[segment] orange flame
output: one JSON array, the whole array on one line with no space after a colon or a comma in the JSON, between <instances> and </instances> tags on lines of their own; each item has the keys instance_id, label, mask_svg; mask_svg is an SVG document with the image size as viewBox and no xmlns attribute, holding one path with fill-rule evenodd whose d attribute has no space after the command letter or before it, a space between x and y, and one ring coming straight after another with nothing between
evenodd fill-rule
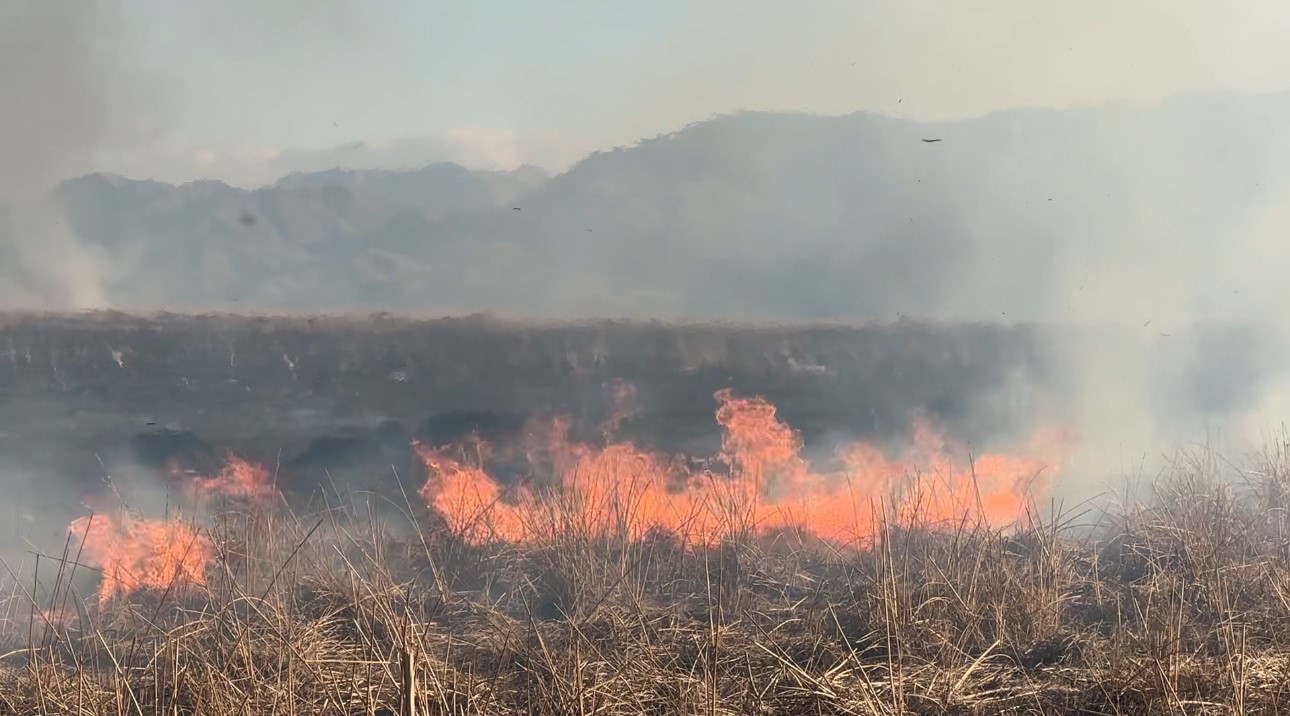
<instances>
[{"instance_id":1,"label":"orange flame","mask_svg":"<svg viewBox=\"0 0 1290 716\"><path fill-rule=\"evenodd\" d=\"M777 418L775 407L762 398L735 398L728 389L717 392L716 420L724 430L722 450L715 461L727 467L724 475L707 468L695 470L621 442L601 449L568 441L568 419L556 419L545 449L553 467L552 482L541 494L523 485L507 492L481 468L450 456L452 449L413 444L429 472L420 494L451 529L470 542L535 542L572 530L582 534L639 539L651 533L668 533L690 544L713 544L735 534L764 534L793 527L833 542L846 543L872 536L884 505L897 517L920 517L924 523L975 516L992 527L1003 527L1024 517L1028 493L1045 488L1070 437L1058 432L1038 432L1023 455L985 455L963 464L954 461L943 437L924 422L915 424L913 445L901 459L893 459L871 444L852 444L836 455L840 470L816 472L802 455L801 436Z\"/></svg>"},{"instance_id":2,"label":"orange flame","mask_svg":"<svg viewBox=\"0 0 1290 716\"><path fill-rule=\"evenodd\" d=\"M191 470L174 471L174 475L186 477L190 488L195 496L218 495L255 501L269 501L278 493L272 482L272 475L266 467L246 460L232 453L228 453L225 457L224 465L218 474L206 477Z\"/></svg>"},{"instance_id":3,"label":"orange flame","mask_svg":"<svg viewBox=\"0 0 1290 716\"><path fill-rule=\"evenodd\" d=\"M143 588L164 591L179 583L202 584L213 547L206 537L177 518L166 520L133 519L127 516L115 520L105 515L78 517L68 528L69 533L83 540L83 555L89 564L103 571L98 593L99 603L106 604L117 594L126 595Z\"/></svg>"}]
</instances>

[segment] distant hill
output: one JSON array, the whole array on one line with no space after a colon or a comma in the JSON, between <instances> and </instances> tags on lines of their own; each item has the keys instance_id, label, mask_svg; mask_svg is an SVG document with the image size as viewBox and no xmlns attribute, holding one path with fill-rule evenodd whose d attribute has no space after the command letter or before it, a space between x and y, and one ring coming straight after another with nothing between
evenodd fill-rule
<instances>
[{"instance_id":1,"label":"distant hill","mask_svg":"<svg viewBox=\"0 0 1290 716\"><path fill-rule=\"evenodd\" d=\"M179 186L98 174L63 183L58 195L71 214L78 234L85 241L121 252L133 266L113 296L124 306L228 307L235 300L243 306L289 309L356 307L403 307L420 299L419 260L437 251L426 243L445 236L433 230L436 223L462 213L487 212L544 183L549 177L539 169L526 168L513 172L474 172L452 164L436 164L417 171L333 171L290 175L269 186L248 192L217 181L199 181Z\"/></svg>"},{"instance_id":2,"label":"distant hill","mask_svg":"<svg viewBox=\"0 0 1290 716\"><path fill-rule=\"evenodd\" d=\"M551 178L540 168L526 166L512 172L494 171L472 171L453 163L439 163L413 171L348 170L338 168L320 172L297 172L282 178L272 185L274 189L297 190L337 187L360 193L375 195L400 206L419 208L432 217L441 217L457 212L484 211L501 207L527 192L540 187Z\"/></svg>"},{"instance_id":3,"label":"distant hill","mask_svg":"<svg viewBox=\"0 0 1290 716\"><path fill-rule=\"evenodd\" d=\"M1267 211L1289 197L1290 95L1189 95L1153 105L1002 112L970 121L930 124L865 114L832 117L748 112L714 119L622 149L594 154L557 177L529 167L513 172L479 172L446 163L408 172L336 170L292 175L252 192L209 181L175 186L97 174L67 182L58 191L82 240L111 250L119 265L107 292L118 306L398 311L420 313L496 311L520 315L802 319L895 318L899 313L979 319L1059 317L1085 281L1101 282L1103 299L1134 285L1135 272L1194 279L1199 256L1216 254L1204 267L1209 283L1188 290L1187 301L1221 300L1230 282L1250 279L1243 242L1263 241Z\"/></svg>"}]
</instances>

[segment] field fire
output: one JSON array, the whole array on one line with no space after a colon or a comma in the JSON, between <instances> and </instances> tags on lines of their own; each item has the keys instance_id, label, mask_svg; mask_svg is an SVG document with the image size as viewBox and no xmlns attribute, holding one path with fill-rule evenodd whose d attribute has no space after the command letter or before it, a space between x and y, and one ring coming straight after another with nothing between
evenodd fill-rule
<instances>
[{"instance_id":1,"label":"field fire","mask_svg":"<svg viewBox=\"0 0 1290 716\"><path fill-rule=\"evenodd\" d=\"M14 423L3 458L25 471L73 466L88 479L51 478L44 493L74 492L80 499L60 524L61 501L33 502L42 515L24 535L33 555L9 553L0 713L98 712L117 702L125 713L946 713L1148 712L1171 699L1242 699L1255 710L1277 702L1290 674L1289 613L1275 596L1290 582L1280 538L1289 460L1275 447L1239 471L1212 452L1181 453L1148 495L1073 511L1056 503L1083 441L1060 401L1061 376L1042 360L1034 329L990 326L744 327L669 328L630 324L528 326L493 322L84 316L11 319L4 337L16 357L0 365L0 386L15 404L43 407Z\"/></svg>"},{"instance_id":2,"label":"field fire","mask_svg":"<svg viewBox=\"0 0 1290 716\"><path fill-rule=\"evenodd\" d=\"M568 419L558 418L523 448L531 466L551 475L542 492L522 486L507 500L499 482L461 455L473 453L479 463L492 447L481 441L437 448L413 444L429 475L418 493L451 533L474 545L496 541L537 547L571 534L635 541L655 536L694 546L712 547L730 539L792 530L845 548L869 543L889 507L893 518L951 527L971 518L993 529L1010 526L1025 518L1033 496L1042 494L1056 472L1063 444L1058 433L1034 437L1026 455L984 455L957 466L942 437L924 425L915 430L915 442L902 461L893 461L869 444L846 445L836 457L840 470L816 473L802 456L799 436L776 418L774 406L759 398L739 399L724 389L716 394L716 418L724 430L722 453L692 471L693 457L652 455L622 442L601 448L570 442ZM67 529L81 544L85 563L101 572L99 603L143 589L163 590L182 581L202 585L212 555L209 540L178 516L165 521L124 516L118 524L106 517L80 516ZM221 472L208 478L191 470L173 473L191 500L216 496L263 504L276 496L269 470L230 454ZM621 403L613 415L615 423L625 417ZM717 474L710 466L715 462L726 468Z\"/></svg>"},{"instance_id":3,"label":"field fire","mask_svg":"<svg viewBox=\"0 0 1290 716\"><path fill-rule=\"evenodd\" d=\"M899 2L479 3L4 0L0 16L0 716L982 716L1290 714L1290 336L1283 266L1290 262L1290 96L1289 3Z\"/></svg>"},{"instance_id":4,"label":"field fire","mask_svg":"<svg viewBox=\"0 0 1290 716\"><path fill-rule=\"evenodd\" d=\"M1041 490L1057 467L1060 448L1057 436L1035 438L1034 456L986 455L968 465L956 466L941 437L926 426L918 426L906 463L890 459L871 445L858 443L843 447L835 457L840 470L817 473L801 455L800 438L776 417L774 407L761 398L736 398L726 389L716 394L716 420L723 427L722 452L694 471L695 460L652 455L625 443L599 448L569 442L567 421L558 419L525 450L530 464L547 466L556 490L543 497L524 489L512 501L503 501L499 483L467 458L459 458L460 447L434 449L418 444L418 452L430 476L420 493L453 531L476 543L493 539L522 543L542 543L569 529L601 538L617 534L634 541L655 532L686 544L715 545L730 537L793 529L845 546L873 537L875 522L884 502L907 514L917 511L933 523L975 516L998 528L1022 518L1033 487ZM477 454L491 449L487 444L475 444ZM927 477L907 485L901 483L916 475ZM710 466L715 463L724 468L719 476Z\"/></svg>"}]
</instances>

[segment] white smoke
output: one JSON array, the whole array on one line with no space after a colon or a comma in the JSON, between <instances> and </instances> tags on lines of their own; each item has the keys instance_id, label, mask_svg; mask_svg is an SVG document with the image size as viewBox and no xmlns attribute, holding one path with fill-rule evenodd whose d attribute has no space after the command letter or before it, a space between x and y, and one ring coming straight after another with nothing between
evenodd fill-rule
<instances>
[{"instance_id":1,"label":"white smoke","mask_svg":"<svg viewBox=\"0 0 1290 716\"><path fill-rule=\"evenodd\" d=\"M107 306L111 256L86 246L75 235L60 206L45 196L56 182L72 174L90 170L98 153L140 141L147 135L156 105L149 85L120 54L123 43L120 6L112 0L9 0L0 11L0 100L5 108L0 114L0 306L53 309L94 308Z\"/></svg>"}]
</instances>

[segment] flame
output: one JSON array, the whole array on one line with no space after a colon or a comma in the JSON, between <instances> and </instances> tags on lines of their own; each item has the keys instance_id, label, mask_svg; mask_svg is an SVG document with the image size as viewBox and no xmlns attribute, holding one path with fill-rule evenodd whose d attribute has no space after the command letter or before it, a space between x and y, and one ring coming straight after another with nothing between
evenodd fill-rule
<instances>
[{"instance_id":1,"label":"flame","mask_svg":"<svg viewBox=\"0 0 1290 716\"><path fill-rule=\"evenodd\" d=\"M210 540L177 517L166 520L136 519L126 515L116 520L104 514L77 518L68 528L69 533L82 540L84 560L103 572L98 592L99 603L106 604L117 594L127 595L140 589L167 590L179 583L203 584L207 565L213 552Z\"/></svg>"},{"instance_id":2,"label":"flame","mask_svg":"<svg viewBox=\"0 0 1290 716\"><path fill-rule=\"evenodd\" d=\"M211 476L202 475L192 470L173 470L172 474L186 479L189 488L195 496L217 495L254 501L269 501L278 494L272 482L272 475L266 467L246 460L230 452L225 455L223 466L218 474Z\"/></svg>"},{"instance_id":3,"label":"flame","mask_svg":"<svg viewBox=\"0 0 1290 716\"><path fill-rule=\"evenodd\" d=\"M78 518L68 527L68 532L82 540L83 555L88 564L101 570L103 576L98 593L99 603L105 604L118 594L127 595L139 589L165 590L178 583L202 584L214 547L207 537L175 515L168 519L143 519L123 512L119 518L106 513ZM172 475L183 480L190 497L198 499L210 496L222 496L257 502L269 500L278 494L268 469L229 452L219 473L208 477L191 470L172 469Z\"/></svg>"},{"instance_id":4,"label":"flame","mask_svg":"<svg viewBox=\"0 0 1290 716\"><path fill-rule=\"evenodd\" d=\"M590 535L620 535L634 540L661 531L691 544L713 544L736 534L762 534L796 528L832 542L847 543L873 536L880 515L922 519L923 524L975 516L992 527L1003 527L1025 517L1028 495L1046 489L1072 436L1058 431L1038 431L1022 455L992 454L955 462L946 439L924 421L915 422L911 447L895 459L872 445L857 443L842 449L835 458L839 468L829 472L816 471L802 455L801 435L779 420L774 406L762 398L735 398L729 389L716 392L716 418L723 431L722 449L713 462L727 469L692 468L684 461L666 459L622 442L599 448L569 441L567 417L554 420L543 451L551 466L551 484L540 492L524 484L507 491L480 467L452 454L460 449L413 444L429 472L420 494L449 527L469 542L537 542L571 530Z\"/></svg>"},{"instance_id":5,"label":"flame","mask_svg":"<svg viewBox=\"0 0 1290 716\"><path fill-rule=\"evenodd\" d=\"M499 501L502 492L501 487L479 468L468 466L459 461L416 444L415 448L428 469L437 478L432 489L428 482L420 492L429 505L444 517L450 529L473 542L483 542L491 538L506 541L514 541L524 534L517 508Z\"/></svg>"}]
</instances>

